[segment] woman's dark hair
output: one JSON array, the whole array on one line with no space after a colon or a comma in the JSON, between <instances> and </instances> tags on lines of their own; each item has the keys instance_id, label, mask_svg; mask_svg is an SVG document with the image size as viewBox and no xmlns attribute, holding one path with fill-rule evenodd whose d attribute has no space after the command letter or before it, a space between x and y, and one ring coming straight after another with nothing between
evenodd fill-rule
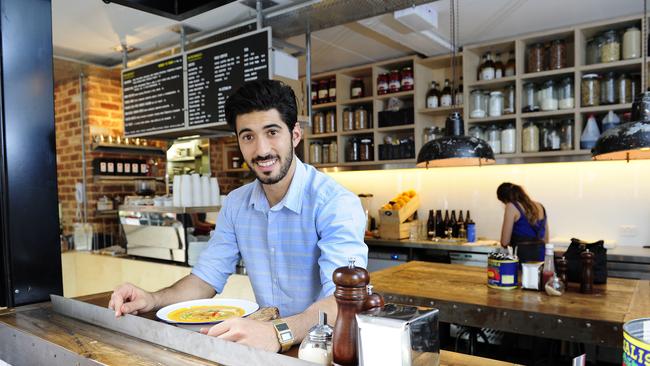
<instances>
[{"instance_id":1,"label":"woman's dark hair","mask_svg":"<svg viewBox=\"0 0 650 366\"><path fill-rule=\"evenodd\" d=\"M534 224L537 222L540 215L539 209L535 203L534 203L521 186L506 182L500 185L497 189L497 198L505 204L510 203L514 204L518 203L521 204L522 208L529 223Z\"/></svg>"},{"instance_id":2,"label":"woman's dark hair","mask_svg":"<svg viewBox=\"0 0 650 366\"><path fill-rule=\"evenodd\" d=\"M297 121L297 113L296 98L292 88L280 81L274 80L257 80L247 82L228 98L225 104L225 114L227 122L236 133L236 120L237 116L248 113L259 111L267 111L273 109L277 110L281 118L291 131Z\"/></svg>"}]
</instances>

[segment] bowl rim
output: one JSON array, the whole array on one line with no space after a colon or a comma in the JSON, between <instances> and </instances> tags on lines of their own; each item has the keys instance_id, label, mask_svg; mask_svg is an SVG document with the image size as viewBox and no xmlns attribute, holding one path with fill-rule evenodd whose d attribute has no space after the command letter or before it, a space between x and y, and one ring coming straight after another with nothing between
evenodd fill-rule
<instances>
[{"instance_id":1,"label":"bowl rim","mask_svg":"<svg viewBox=\"0 0 650 366\"><path fill-rule=\"evenodd\" d=\"M258 310L261 307L257 303L249 300L230 298L209 298L207 299L200 299L184 301L168 305L156 311L156 317L162 321L171 324L196 325L209 324L217 324L223 321L222 320L207 322L197 322L177 321L169 319L167 316L170 312L183 307L209 305L239 306L245 310L244 314L240 317L246 317Z\"/></svg>"}]
</instances>

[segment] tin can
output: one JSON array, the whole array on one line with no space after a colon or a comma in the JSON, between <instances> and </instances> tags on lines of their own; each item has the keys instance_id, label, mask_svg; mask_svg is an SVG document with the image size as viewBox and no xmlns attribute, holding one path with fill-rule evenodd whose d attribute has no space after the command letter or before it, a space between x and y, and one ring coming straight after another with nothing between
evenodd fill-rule
<instances>
[{"instance_id":1,"label":"tin can","mask_svg":"<svg viewBox=\"0 0 650 366\"><path fill-rule=\"evenodd\" d=\"M623 326L623 334L624 338L623 343L623 366L638 366L650 364L650 318L642 318L627 322Z\"/></svg>"},{"instance_id":2,"label":"tin can","mask_svg":"<svg viewBox=\"0 0 650 366\"><path fill-rule=\"evenodd\" d=\"M509 290L517 288L518 280L518 260L502 260L489 258L488 261L487 273L488 283L488 287L492 288Z\"/></svg>"}]
</instances>

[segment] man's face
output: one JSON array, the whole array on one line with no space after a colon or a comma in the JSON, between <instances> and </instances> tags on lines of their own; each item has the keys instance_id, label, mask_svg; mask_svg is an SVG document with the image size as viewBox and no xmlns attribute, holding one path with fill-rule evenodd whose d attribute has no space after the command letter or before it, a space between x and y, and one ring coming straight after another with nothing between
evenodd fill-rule
<instances>
[{"instance_id":1,"label":"man's face","mask_svg":"<svg viewBox=\"0 0 650 366\"><path fill-rule=\"evenodd\" d=\"M297 123L291 132L276 109L265 111L257 111L237 116L236 121L237 136L240 149L244 159L259 180L264 184L274 184L282 180L290 169L293 158L294 150L301 138L301 130Z\"/></svg>"}]
</instances>

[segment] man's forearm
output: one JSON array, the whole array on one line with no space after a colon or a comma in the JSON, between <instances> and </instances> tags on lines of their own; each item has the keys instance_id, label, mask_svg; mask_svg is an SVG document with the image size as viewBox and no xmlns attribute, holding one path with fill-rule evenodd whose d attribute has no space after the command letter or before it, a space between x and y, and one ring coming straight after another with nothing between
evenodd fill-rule
<instances>
[{"instance_id":1,"label":"man's forearm","mask_svg":"<svg viewBox=\"0 0 650 366\"><path fill-rule=\"evenodd\" d=\"M311 305L303 312L284 319L286 321L293 333L296 343L299 343L307 334L310 328L318 323L318 319L319 309L328 314L328 323L333 326L337 316L337 305L334 296L332 295L318 301Z\"/></svg>"},{"instance_id":2,"label":"man's forearm","mask_svg":"<svg viewBox=\"0 0 650 366\"><path fill-rule=\"evenodd\" d=\"M154 309L158 309L165 306L183 301L213 297L216 293L213 287L198 277L192 274L189 274L178 281L171 286L152 293L155 303Z\"/></svg>"}]
</instances>

